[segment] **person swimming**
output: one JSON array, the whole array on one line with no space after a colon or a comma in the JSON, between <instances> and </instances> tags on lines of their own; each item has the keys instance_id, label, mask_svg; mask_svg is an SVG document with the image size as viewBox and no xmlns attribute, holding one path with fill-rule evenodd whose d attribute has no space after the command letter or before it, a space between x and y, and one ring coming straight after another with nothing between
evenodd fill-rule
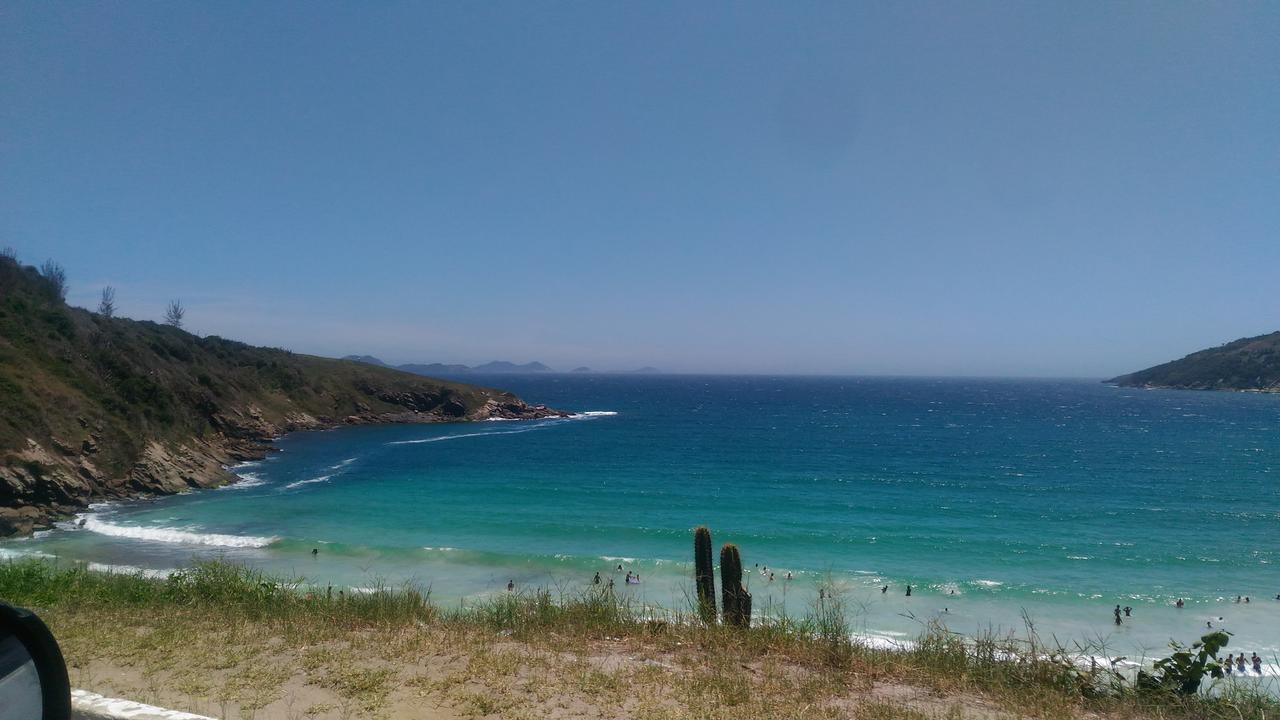
<instances>
[{"instance_id":1,"label":"person swimming","mask_svg":"<svg viewBox=\"0 0 1280 720\"><path fill-rule=\"evenodd\" d=\"M889 589L889 585L886 585L881 588L881 592L883 596L883 594L887 594L887 590Z\"/></svg>"}]
</instances>

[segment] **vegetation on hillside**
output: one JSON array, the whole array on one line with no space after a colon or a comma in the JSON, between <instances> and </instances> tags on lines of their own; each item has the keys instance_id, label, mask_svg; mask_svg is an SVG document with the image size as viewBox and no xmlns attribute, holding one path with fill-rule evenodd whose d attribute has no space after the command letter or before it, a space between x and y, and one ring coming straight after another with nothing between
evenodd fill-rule
<instances>
[{"instance_id":1,"label":"vegetation on hillside","mask_svg":"<svg viewBox=\"0 0 1280 720\"><path fill-rule=\"evenodd\" d=\"M1280 331L1266 335L1240 339L1220 346L1195 352L1183 358L1137 372L1113 378L1107 382L1123 386L1211 390L1238 390L1280 392Z\"/></svg>"},{"instance_id":2,"label":"vegetation on hillside","mask_svg":"<svg viewBox=\"0 0 1280 720\"><path fill-rule=\"evenodd\" d=\"M455 420L495 413L518 416L532 410L509 393L427 378L367 364L327 359L186 332L173 321L175 303L169 307L170 324L131 320L114 316L115 293L104 294L103 314L67 306L65 273L53 262L41 269L21 265L9 252L0 256L0 509L55 503L75 505L106 491L113 481L121 481L119 494L150 489L138 466L145 458L157 466L157 444L185 458L204 453L214 460L252 450L280 432L354 422ZM184 482L199 486L200 478L181 477ZM47 481L61 471L61 481Z\"/></svg>"}]
</instances>

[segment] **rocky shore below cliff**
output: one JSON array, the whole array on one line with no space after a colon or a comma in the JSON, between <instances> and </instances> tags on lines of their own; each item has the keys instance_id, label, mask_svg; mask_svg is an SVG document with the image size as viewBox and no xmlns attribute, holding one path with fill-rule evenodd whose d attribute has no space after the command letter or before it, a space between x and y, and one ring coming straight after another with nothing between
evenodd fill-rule
<instances>
[{"instance_id":1,"label":"rocky shore below cliff","mask_svg":"<svg viewBox=\"0 0 1280 720\"><path fill-rule=\"evenodd\" d=\"M528 420L555 417L570 417L570 413L524 402L509 396L491 399L471 411L464 404L419 396L415 393L379 393L378 400L404 409L388 412L357 405L357 412L339 418L296 413L276 422L268 420L260 409L252 405L239 412L218 414L212 419L219 432L175 442L150 441L138 459L124 474L105 472L94 462L103 442L101 429L85 418L76 418L83 432L79 437L64 440L53 438L47 446L32 439L0 469L0 497L7 498L8 507L0 507L0 537L30 534L86 509L91 503L154 495L166 495L227 485L240 479L228 466L265 457L274 450L273 441L286 433L366 424L464 422L491 420Z\"/></svg>"}]
</instances>

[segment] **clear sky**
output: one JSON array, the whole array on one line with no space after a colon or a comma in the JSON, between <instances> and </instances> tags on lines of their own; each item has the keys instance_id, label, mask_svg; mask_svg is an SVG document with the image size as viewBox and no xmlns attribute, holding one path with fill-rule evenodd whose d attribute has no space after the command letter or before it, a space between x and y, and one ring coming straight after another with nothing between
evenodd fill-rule
<instances>
[{"instance_id":1,"label":"clear sky","mask_svg":"<svg viewBox=\"0 0 1280 720\"><path fill-rule=\"evenodd\" d=\"M614 369L651 365L674 371L1102 376L1133 370L1231 339L1280 329L1280 3L1238 2L445 3L7 2L0 7L0 240L31 264L53 257L67 267L74 303L94 307L101 285L114 285L123 315L158 320L168 298L182 298L192 330L324 355L371 353L390 361L480 362L495 359Z\"/></svg>"}]
</instances>

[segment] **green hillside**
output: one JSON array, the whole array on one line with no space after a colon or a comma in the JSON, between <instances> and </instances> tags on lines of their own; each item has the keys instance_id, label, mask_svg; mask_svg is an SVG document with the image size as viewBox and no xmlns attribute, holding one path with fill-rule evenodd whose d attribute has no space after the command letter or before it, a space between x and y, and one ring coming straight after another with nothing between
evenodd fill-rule
<instances>
[{"instance_id":1,"label":"green hillside","mask_svg":"<svg viewBox=\"0 0 1280 720\"><path fill-rule=\"evenodd\" d=\"M1212 390L1280 392L1280 331L1266 335L1240 339L1215 348L1198 351L1180 359L1106 381L1122 386Z\"/></svg>"},{"instance_id":2,"label":"green hillside","mask_svg":"<svg viewBox=\"0 0 1280 720\"><path fill-rule=\"evenodd\" d=\"M167 325L103 316L66 305L55 282L9 257L0 257L0 535L23 531L100 498L210 486L233 480L222 464L263 455L271 438L292 430L371 422L422 422L551 415L556 411L529 406L509 393L423 377L363 363L320 358L213 337L199 337Z\"/></svg>"}]
</instances>

